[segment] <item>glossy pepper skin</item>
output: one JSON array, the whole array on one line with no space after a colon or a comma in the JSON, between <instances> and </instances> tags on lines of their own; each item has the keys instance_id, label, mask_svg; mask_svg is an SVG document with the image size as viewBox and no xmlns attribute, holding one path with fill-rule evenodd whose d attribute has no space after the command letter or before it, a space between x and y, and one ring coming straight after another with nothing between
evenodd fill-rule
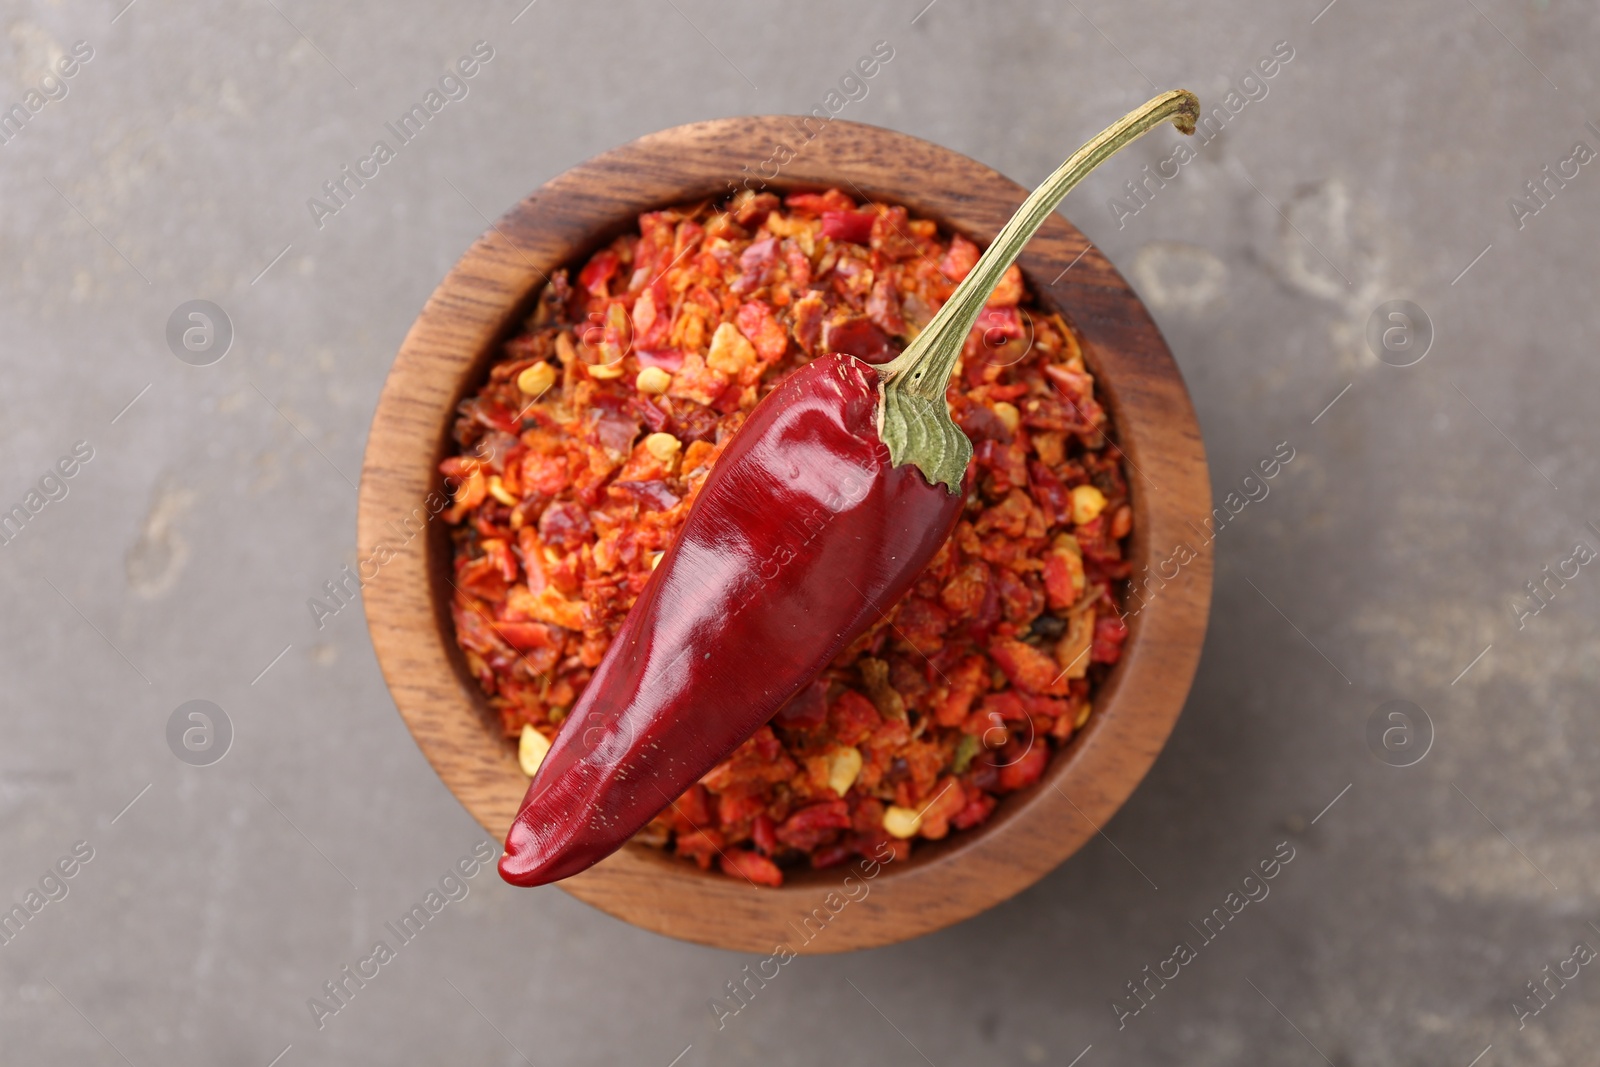
<instances>
[{"instance_id":1,"label":"glossy pepper skin","mask_svg":"<svg viewBox=\"0 0 1600 1067\"><path fill-rule=\"evenodd\" d=\"M754 411L708 475L677 538L657 567L534 777L507 837L499 873L515 885L541 885L579 873L617 849L771 717L904 594L949 536L961 511L963 494L930 482L915 465L893 466L876 424L879 372L853 356L836 354L818 359L787 377Z\"/></svg>"}]
</instances>

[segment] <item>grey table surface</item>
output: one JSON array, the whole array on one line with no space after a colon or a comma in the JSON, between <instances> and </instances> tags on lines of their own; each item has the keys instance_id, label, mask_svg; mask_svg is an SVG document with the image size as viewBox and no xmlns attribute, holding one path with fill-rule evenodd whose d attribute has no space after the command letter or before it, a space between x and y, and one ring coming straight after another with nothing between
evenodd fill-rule
<instances>
[{"instance_id":1,"label":"grey table surface","mask_svg":"<svg viewBox=\"0 0 1600 1067\"><path fill-rule=\"evenodd\" d=\"M1592 1063L1600 1029L1600 972L1582 962L1600 941L1594 692L1600 581L1584 563L1600 547L1593 344L1599 327L1598 8L1569 0L1119 4L900 0L880 5L471 0L465 4L8 0L0 17L0 105L22 105L0 146L1 508L38 509L1 549L0 903L34 908L0 944L0 1061L9 1064L539 1064L890 1063L1550 1065ZM1086 136L1160 88L1185 85L1233 114L1167 184L1134 201L1124 186L1172 157L1176 134L1153 135L1074 192L1064 210L1134 282L1158 320L1193 391L1219 500L1284 442L1296 458L1216 539L1212 626L1187 710L1151 774L1102 835L1027 893L955 928L888 949L795 961L735 1015L709 1006L753 958L676 942L618 923L554 889L513 891L487 870L332 1016L307 1006L485 836L438 781L397 718L357 608L315 625L306 601L354 558L355 486L368 423L396 347L429 291L492 217L572 163L654 129L726 114L810 111L879 40L894 56L840 113L947 144L1031 186ZM319 227L306 203L481 41L493 52L418 137ZM232 725L228 757L205 767L175 759L168 719L191 699L214 701ZM224 359L195 367L168 347L168 317L198 298L223 308L234 335ZM1295 856L1212 942L1195 930L1263 858ZM1387 301L1411 301L1412 329L1369 345L1368 322ZM1198 955L1142 1001L1128 992L1183 941ZM1293 57L1247 81L1274 48Z\"/></svg>"}]
</instances>

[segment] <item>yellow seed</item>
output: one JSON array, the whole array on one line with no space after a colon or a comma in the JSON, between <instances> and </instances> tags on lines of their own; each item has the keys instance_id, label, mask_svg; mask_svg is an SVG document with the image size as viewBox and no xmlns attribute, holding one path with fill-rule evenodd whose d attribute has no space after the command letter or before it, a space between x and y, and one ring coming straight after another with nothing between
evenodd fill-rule
<instances>
[{"instance_id":1,"label":"yellow seed","mask_svg":"<svg viewBox=\"0 0 1600 1067\"><path fill-rule=\"evenodd\" d=\"M655 459L665 465L670 465L678 455L682 447L681 443L674 435L664 432L655 432L646 437L644 443L647 450Z\"/></svg>"},{"instance_id":2,"label":"yellow seed","mask_svg":"<svg viewBox=\"0 0 1600 1067\"><path fill-rule=\"evenodd\" d=\"M885 811L883 819L883 828L894 837L904 839L913 837L921 828L921 815L915 810L898 806L889 806Z\"/></svg>"},{"instance_id":3,"label":"yellow seed","mask_svg":"<svg viewBox=\"0 0 1600 1067\"><path fill-rule=\"evenodd\" d=\"M649 554L649 566L652 571L658 566L664 555L663 551L654 551Z\"/></svg>"},{"instance_id":4,"label":"yellow seed","mask_svg":"<svg viewBox=\"0 0 1600 1067\"><path fill-rule=\"evenodd\" d=\"M1014 433L1020 428L1020 413L1016 407L1009 402L1001 401L993 405L993 412L1007 428L1010 432Z\"/></svg>"},{"instance_id":5,"label":"yellow seed","mask_svg":"<svg viewBox=\"0 0 1600 1067\"><path fill-rule=\"evenodd\" d=\"M584 364L590 377L595 379L608 380L619 378L622 376L624 368L620 359L608 364Z\"/></svg>"},{"instance_id":6,"label":"yellow seed","mask_svg":"<svg viewBox=\"0 0 1600 1067\"><path fill-rule=\"evenodd\" d=\"M518 375L517 384L520 391L527 395L537 397L547 391L556 381L556 369L547 363L541 362L528 367Z\"/></svg>"},{"instance_id":7,"label":"yellow seed","mask_svg":"<svg viewBox=\"0 0 1600 1067\"><path fill-rule=\"evenodd\" d=\"M505 488L501 478L497 475L492 475L489 480L488 492L496 499L507 506L515 507L520 501Z\"/></svg>"},{"instance_id":8,"label":"yellow seed","mask_svg":"<svg viewBox=\"0 0 1600 1067\"><path fill-rule=\"evenodd\" d=\"M664 393L672 383L672 376L661 367L644 367L639 373L636 380L636 387L639 392L651 395L658 395Z\"/></svg>"},{"instance_id":9,"label":"yellow seed","mask_svg":"<svg viewBox=\"0 0 1600 1067\"><path fill-rule=\"evenodd\" d=\"M755 362L758 355L753 345L733 323L723 322L715 330L706 359L707 366L724 374L735 375Z\"/></svg>"},{"instance_id":10,"label":"yellow seed","mask_svg":"<svg viewBox=\"0 0 1600 1067\"><path fill-rule=\"evenodd\" d=\"M1083 706L1074 722L1074 729L1081 728L1087 722L1092 710L1092 705L1086 702Z\"/></svg>"},{"instance_id":11,"label":"yellow seed","mask_svg":"<svg viewBox=\"0 0 1600 1067\"><path fill-rule=\"evenodd\" d=\"M1092 521L1101 514L1106 504L1106 499L1103 493L1093 485L1081 485L1071 489L1071 520L1077 525L1083 525Z\"/></svg>"},{"instance_id":12,"label":"yellow seed","mask_svg":"<svg viewBox=\"0 0 1600 1067\"><path fill-rule=\"evenodd\" d=\"M518 757L522 771L530 778L534 776L551 747L551 742L531 724L524 724L520 738L518 749Z\"/></svg>"},{"instance_id":13,"label":"yellow seed","mask_svg":"<svg viewBox=\"0 0 1600 1067\"><path fill-rule=\"evenodd\" d=\"M847 792L858 776L863 764L863 757L856 747L843 747L832 753L829 760L828 787L841 797Z\"/></svg>"}]
</instances>

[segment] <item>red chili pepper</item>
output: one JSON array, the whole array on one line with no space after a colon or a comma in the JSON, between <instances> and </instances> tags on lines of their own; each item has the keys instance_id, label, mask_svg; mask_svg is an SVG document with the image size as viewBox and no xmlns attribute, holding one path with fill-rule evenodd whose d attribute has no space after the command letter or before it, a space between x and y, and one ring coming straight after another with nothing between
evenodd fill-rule
<instances>
[{"instance_id":1,"label":"red chili pepper","mask_svg":"<svg viewBox=\"0 0 1600 1067\"><path fill-rule=\"evenodd\" d=\"M1031 195L935 317L901 356L877 368L849 354L826 355L789 376L758 405L709 473L676 539L652 575L538 770L508 834L499 873L513 885L540 885L579 873L617 849L773 716L906 592L947 538L964 506L963 483L973 446L951 420L944 392L975 319L1017 253L1069 189L1110 153L1165 120L1191 133L1199 102L1181 90L1158 97L1087 144ZM782 880L771 861L751 851L722 856L723 867L764 885ZM834 812L819 809L804 814L832 826ZM1024 772L1036 778L1043 766L1042 750Z\"/></svg>"},{"instance_id":2,"label":"red chili pepper","mask_svg":"<svg viewBox=\"0 0 1600 1067\"><path fill-rule=\"evenodd\" d=\"M849 355L823 357L786 378L754 411L710 472L678 537L661 561L539 769L508 838L500 873L514 884L537 885L575 874L613 851L763 724L904 593L952 530L963 500L909 465L895 467L875 428L879 380L877 370Z\"/></svg>"}]
</instances>

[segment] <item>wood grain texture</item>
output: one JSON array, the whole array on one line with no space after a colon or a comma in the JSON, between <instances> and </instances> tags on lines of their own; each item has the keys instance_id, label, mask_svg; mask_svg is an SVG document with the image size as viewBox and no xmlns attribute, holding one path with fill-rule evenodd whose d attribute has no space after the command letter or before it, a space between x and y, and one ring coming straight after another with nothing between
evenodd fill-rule
<instances>
[{"instance_id":1,"label":"wood grain texture","mask_svg":"<svg viewBox=\"0 0 1600 1067\"><path fill-rule=\"evenodd\" d=\"M804 145L770 188L837 186L856 196L896 202L986 246L1028 191L968 157L906 135L836 119L808 143L789 117L769 116L719 120L663 130L574 167L525 198L472 246L431 296L401 346L375 412L363 465L358 512L358 542L369 579L363 597L374 646L397 707L421 749L451 791L490 834L504 839L527 783L455 645L449 615L450 539L430 507L456 404L481 383L501 341L521 320L548 273L596 248L651 209L717 195L772 156L775 144ZM1079 848L1125 801L1155 759L1181 710L1199 658L1210 602L1211 561L1203 550L1136 615L1121 663L1097 695L1092 720L1052 762L1041 783L1005 799L989 824L936 843L920 842L911 860L885 866L867 884L835 897L851 868L798 872L780 889L759 888L632 845L561 888L616 916L665 935L767 955L781 942L802 953L827 953L892 943L959 922L1027 888ZM1128 461L1135 520L1131 554L1136 575L1196 538L1212 507L1203 444L1185 387L1165 343L1135 293L1083 235L1058 215L1049 219L1019 261L1033 293L1076 326Z\"/></svg>"}]
</instances>

